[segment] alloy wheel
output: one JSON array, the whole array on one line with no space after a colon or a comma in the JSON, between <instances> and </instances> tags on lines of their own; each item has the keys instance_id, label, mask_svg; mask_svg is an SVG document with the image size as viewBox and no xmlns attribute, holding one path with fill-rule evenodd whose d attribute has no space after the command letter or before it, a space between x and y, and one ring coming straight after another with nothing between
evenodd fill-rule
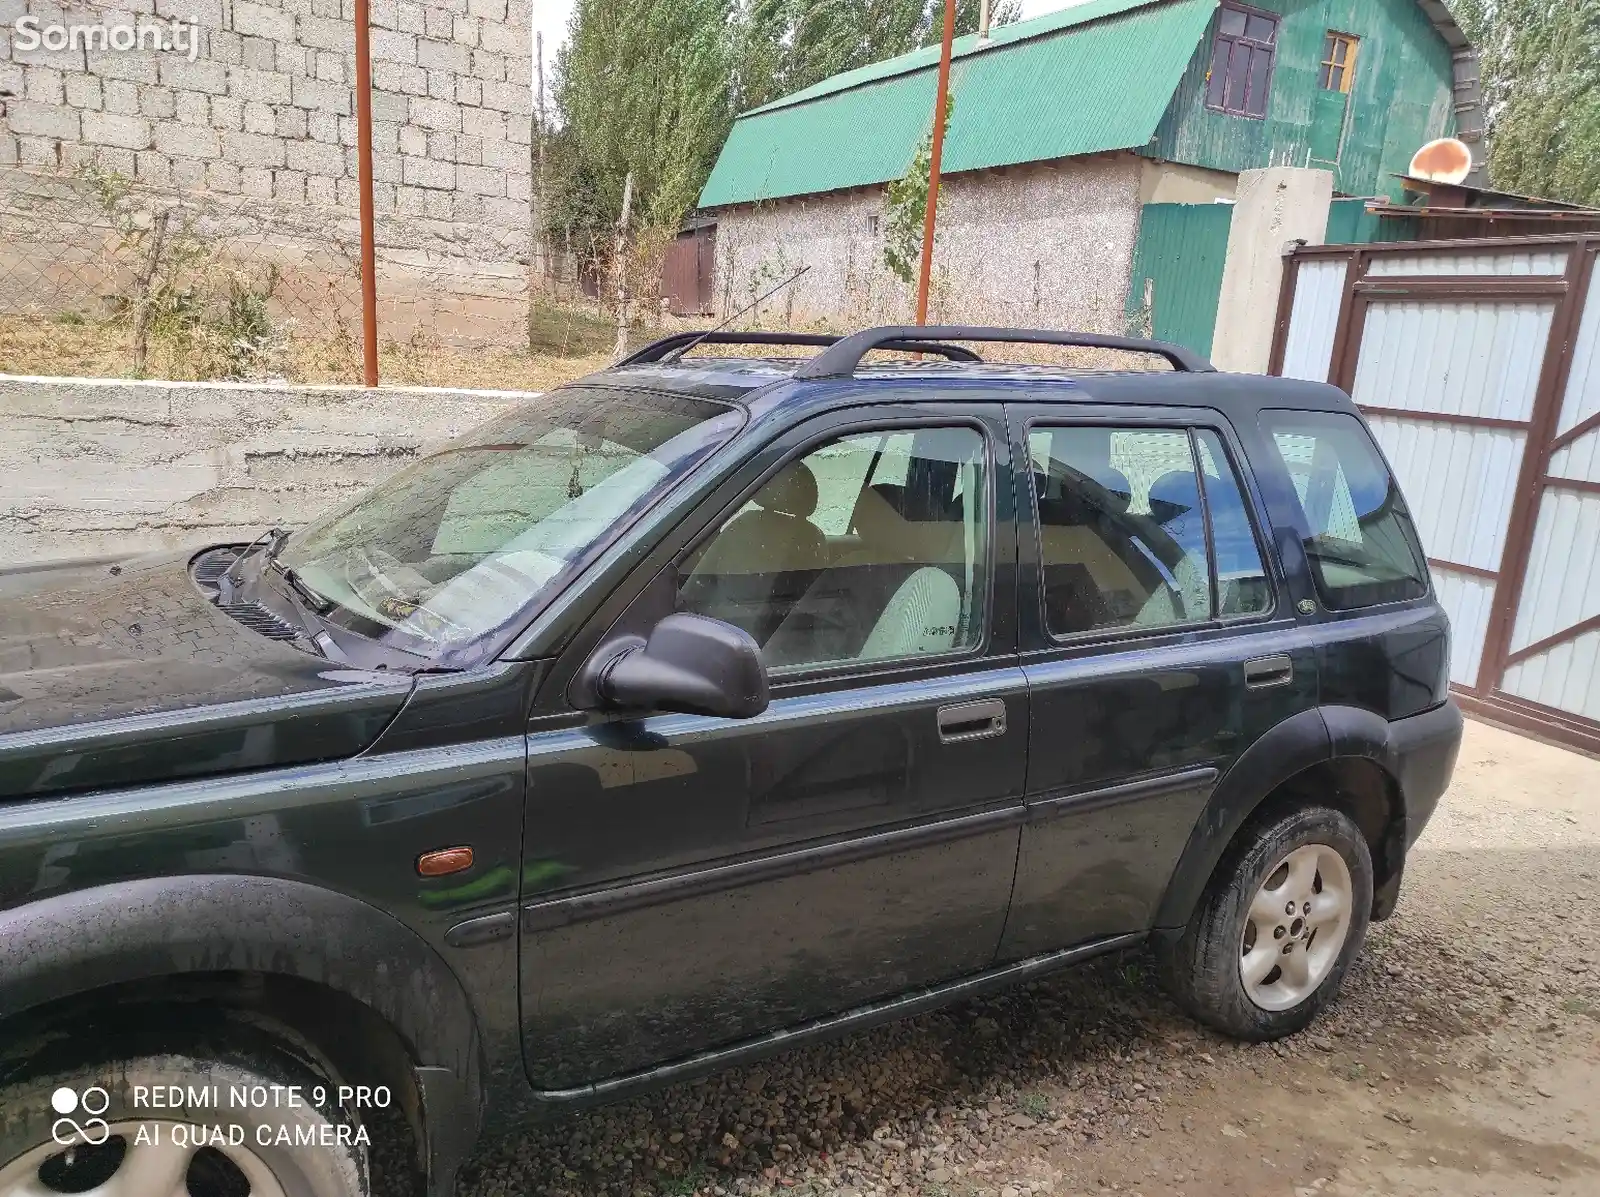
<instances>
[{"instance_id":1,"label":"alloy wheel","mask_svg":"<svg viewBox=\"0 0 1600 1197\"><path fill-rule=\"evenodd\" d=\"M1334 967L1350 930L1354 906L1351 873L1342 855L1330 845L1310 844L1292 850L1273 868L1250 904L1241 937L1239 970L1244 990L1254 1005L1269 1011L1289 1010L1313 994Z\"/></svg>"},{"instance_id":2,"label":"alloy wheel","mask_svg":"<svg viewBox=\"0 0 1600 1197\"><path fill-rule=\"evenodd\" d=\"M206 1129L195 1124L163 1121L128 1121L112 1123L90 1140L64 1146L54 1141L45 1142L0 1167L0 1197L265 1197L286 1197L284 1185L259 1155L244 1145L206 1145Z\"/></svg>"}]
</instances>

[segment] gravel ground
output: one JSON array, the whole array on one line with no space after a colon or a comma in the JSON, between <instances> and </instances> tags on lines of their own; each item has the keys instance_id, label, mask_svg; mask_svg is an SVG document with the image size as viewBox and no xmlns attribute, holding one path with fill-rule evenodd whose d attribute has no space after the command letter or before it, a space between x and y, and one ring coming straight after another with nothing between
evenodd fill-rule
<instances>
[{"instance_id":1,"label":"gravel ground","mask_svg":"<svg viewBox=\"0 0 1600 1197\"><path fill-rule=\"evenodd\" d=\"M1473 1197L1600 1194L1600 938L1586 899L1600 873L1600 762L1471 722L1454 784L1411 859L1399 912L1373 931L1336 1007L1308 1032L1275 1046L1239 1045L1193 1025L1159 992L1143 955L1109 959L1061 977L688 1084L484 1146L462 1174L462 1197L661 1194L995 1197L1092 1193L1288 1197L1427 1194Z\"/></svg>"}]
</instances>

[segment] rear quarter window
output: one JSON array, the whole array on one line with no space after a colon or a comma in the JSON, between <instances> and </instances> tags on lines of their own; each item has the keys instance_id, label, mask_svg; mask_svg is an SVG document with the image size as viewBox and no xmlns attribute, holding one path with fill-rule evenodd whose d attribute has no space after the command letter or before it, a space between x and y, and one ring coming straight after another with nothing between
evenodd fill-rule
<instances>
[{"instance_id":1,"label":"rear quarter window","mask_svg":"<svg viewBox=\"0 0 1600 1197\"><path fill-rule=\"evenodd\" d=\"M1345 610L1419 598L1428 592L1426 565L1411 519L1398 486L1364 427L1355 417L1336 413L1266 410L1261 417L1266 437L1288 474L1304 517L1304 545L1320 596L1328 609Z\"/></svg>"}]
</instances>

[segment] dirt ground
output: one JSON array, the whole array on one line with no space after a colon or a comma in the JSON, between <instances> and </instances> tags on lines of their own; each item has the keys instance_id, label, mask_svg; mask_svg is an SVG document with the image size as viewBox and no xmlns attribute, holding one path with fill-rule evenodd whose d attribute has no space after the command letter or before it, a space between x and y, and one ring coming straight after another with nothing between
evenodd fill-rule
<instances>
[{"instance_id":1,"label":"dirt ground","mask_svg":"<svg viewBox=\"0 0 1600 1197\"><path fill-rule=\"evenodd\" d=\"M484 1146L462 1176L466 1197L532 1194L805 1194L811 1197L1018 1197L1109 1192L1157 1197L1432 1197L1592 1196L1600 1193L1600 937L1591 896L1600 873L1600 762L1471 721L1454 784L1412 856L1398 914L1374 929L1335 1009L1306 1033L1274 1046L1239 1045L1194 1026L1154 986L1147 960L1137 955L731 1072Z\"/></svg>"}]
</instances>

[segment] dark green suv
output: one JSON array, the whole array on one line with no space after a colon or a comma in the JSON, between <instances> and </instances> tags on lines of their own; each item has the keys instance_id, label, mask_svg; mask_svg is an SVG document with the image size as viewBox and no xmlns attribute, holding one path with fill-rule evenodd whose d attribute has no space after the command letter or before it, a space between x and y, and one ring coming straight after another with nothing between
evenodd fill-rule
<instances>
[{"instance_id":1,"label":"dark green suv","mask_svg":"<svg viewBox=\"0 0 1600 1197\"><path fill-rule=\"evenodd\" d=\"M1332 999L1369 923L1394 909L1406 855L1448 782L1462 727L1447 690L1448 629L1401 495L1351 400L1329 385L1220 374L1175 346L1072 334L972 328L883 328L844 338L687 333L509 413L303 529L178 555L39 566L0 581L0 1197L97 1191L202 1197L363 1197L374 1138L396 1137L432 1195L443 1197L482 1126L625 1094L933 1006L1148 940L1180 1002L1206 1023L1251 1040L1295 1032ZM972 346L1004 341L1096 346L1164 356L1173 369L1099 374L981 361ZM705 356L730 341L813 344L808 359Z\"/></svg>"}]
</instances>

